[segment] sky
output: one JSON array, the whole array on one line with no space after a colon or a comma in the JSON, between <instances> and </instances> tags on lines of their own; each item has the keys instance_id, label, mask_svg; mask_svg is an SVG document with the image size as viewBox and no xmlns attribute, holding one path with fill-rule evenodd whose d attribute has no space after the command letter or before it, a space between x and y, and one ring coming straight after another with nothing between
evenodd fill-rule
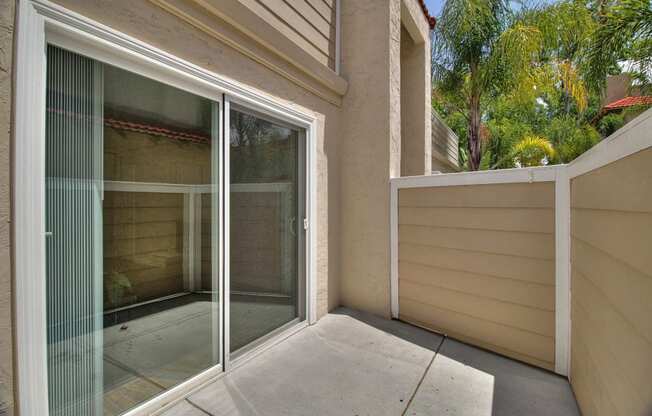
<instances>
[{"instance_id":1,"label":"sky","mask_svg":"<svg viewBox=\"0 0 652 416\"><path fill-rule=\"evenodd\" d=\"M425 2L429 11L431 15L436 16L440 13L442 5L444 2L444 0L425 0Z\"/></svg>"},{"instance_id":2,"label":"sky","mask_svg":"<svg viewBox=\"0 0 652 416\"><path fill-rule=\"evenodd\" d=\"M425 0L425 2L431 15L436 16L440 14L442 6L445 2L445 0ZM543 3L553 3L558 0L539 0Z\"/></svg>"}]
</instances>

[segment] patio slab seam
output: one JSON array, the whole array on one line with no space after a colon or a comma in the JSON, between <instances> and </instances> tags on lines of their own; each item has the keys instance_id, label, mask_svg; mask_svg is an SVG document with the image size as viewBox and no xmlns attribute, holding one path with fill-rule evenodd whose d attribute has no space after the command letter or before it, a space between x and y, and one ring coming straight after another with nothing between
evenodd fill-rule
<instances>
[{"instance_id":1,"label":"patio slab seam","mask_svg":"<svg viewBox=\"0 0 652 416\"><path fill-rule=\"evenodd\" d=\"M214 414L203 408L197 404L193 402L190 398L191 397L188 397L184 400L187 402L193 407L195 408L201 412L209 416L215 416Z\"/></svg>"},{"instance_id":2,"label":"patio slab seam","mask_svg":"<svg viewBox=\"0 0 652 416\"><path fill-rule=\"evenodd\" d=\"M442 335L442 338L428 365L427 365L412 394L407 402L405 407L400 416L405 416L410 406L422 384L432 365L447 337L446 335Z\"/></svg>"}]
</instances>

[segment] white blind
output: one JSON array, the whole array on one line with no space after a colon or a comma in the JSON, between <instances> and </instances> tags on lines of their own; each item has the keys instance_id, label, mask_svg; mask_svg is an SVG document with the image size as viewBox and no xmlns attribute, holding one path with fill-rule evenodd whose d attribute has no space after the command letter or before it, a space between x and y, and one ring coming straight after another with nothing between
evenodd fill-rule
<instances>
[{"instance_id":1,"label":"white blind","mask_svg":"<svg viewBox=\"0 0 652 416\"><path fill-rule=\"evenodd\" d=\"M101 206L102 188L102 101L103 89L102 64L54 46L49 46L47 52L46 177L46 251L48 394L50 414L55 416L100 415L102 411L102 212Z\"/></svg>"}]
</instances>

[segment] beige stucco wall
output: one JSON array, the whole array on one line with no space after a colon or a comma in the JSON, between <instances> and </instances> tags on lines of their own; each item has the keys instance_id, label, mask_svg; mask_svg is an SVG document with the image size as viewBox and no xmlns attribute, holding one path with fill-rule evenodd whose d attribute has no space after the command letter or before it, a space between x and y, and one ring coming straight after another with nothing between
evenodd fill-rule
<instances>
[{"instance_id":1,"label":"beige stucco wall","mask_svg":"<svg viewBox=\"0 0 652 416\"><path fill-rule=\"evenodd\" d=\"M0 0L0 335L0 415L4 416L14 414L13 384L12 331L12 290L11 255L10 190L11 126L12 64L15 0Z\"/></svg>"},{"instance_id":2,"label":"beige stucco wall","mask_svg":"<svg viewBox=\"0 0 652 416\"><path fill-rule=\"evenodd\" d=\"M349 82L349 89L343 101L341 157L341 242L340 246L341 300L343 305L361 309L384 316L389 316L389 204L389 178L393 174L397 177L400 167L400 5L397 0L379 3L375 0L342 1L342 37L347 40L342 44L342 72Z\"/></svg>"},{"instance_id":3,"label":"beige stucco wall","mask_svg":"<svg viewBox=\"0 0 652 416\"><path fill-rule=\"evenodd\" d=\"M652 147L575 178L571 183L571 323L571 382L581 409L584 415L649 415L652 407L652 312ZM631 140L633 135L649 134L649 129L637 125L617 140Z\"/></svg>"},{"instance_id":4,"label":"beige stucco wall","mask_svg":"<svg viewBox=\"0 0 652 416\"><path fill-rule=\"evenodd\" d=\"M341 263L341 301L343 305L368 311L389 318L389 178L400 176L401 154L401 32L402 16L413 16L405 28L422 36L430 30L416 0L393 0L380 2L375 0L342 1L342 74L350 84L342 104L341 135L341 243L339 247Z\"/></svg>"},{"instance_id":5,"label":"beige stucco wall","mask_svg":"<svg viewBox=\"0 0 652 416\"><path fill-rule=\"evenodd\" d=\"M554 183L537 183L461 186L399 189L399 315L401 319L451 336L544 368L554 369L555 295Z\"/></svg>"}]
</instances>

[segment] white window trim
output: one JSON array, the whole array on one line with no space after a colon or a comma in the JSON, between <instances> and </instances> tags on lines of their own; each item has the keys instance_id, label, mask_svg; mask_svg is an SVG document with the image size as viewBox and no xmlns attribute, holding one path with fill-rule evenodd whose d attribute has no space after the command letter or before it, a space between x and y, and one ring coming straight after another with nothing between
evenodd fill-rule
<instances>
[{"instance_id":1,"label":"white window trim","mask_svg":"<svg viewBox=\"0 0 652 416\"><path fill-rule=\"evenodd\" d=\"M45 55L48 42L210 99L221 103L223 97L297 126L306 130L306 214L309 226L306 231L306 321L279 334L256 351L266 349L305 326L316 322L316 268L315 261L317 236L316 221L316 168L317 154L316 137L317 121L315 117L238 82L216 74L45 0L27 0L19 3L18 15L16 67L14 200L16 340L18 409L24 415L47 415L47 374L45 264L45 180L44 161L45 111L37 111L45 108ZM124 415L131 416L150 414L183 397L225 373L219 365L205 371L131 410ZM228 218L228 207L221 205L221 218ZM220 252L220 263L226 270L225 253ZM228 222L224 221L223 232L228 232ZM224 173L220 172L220 181L224 181ZM238 366L245 362L238 359ZM223 112L229 111L225 104Z\"/></svg>"}]
</instances>

